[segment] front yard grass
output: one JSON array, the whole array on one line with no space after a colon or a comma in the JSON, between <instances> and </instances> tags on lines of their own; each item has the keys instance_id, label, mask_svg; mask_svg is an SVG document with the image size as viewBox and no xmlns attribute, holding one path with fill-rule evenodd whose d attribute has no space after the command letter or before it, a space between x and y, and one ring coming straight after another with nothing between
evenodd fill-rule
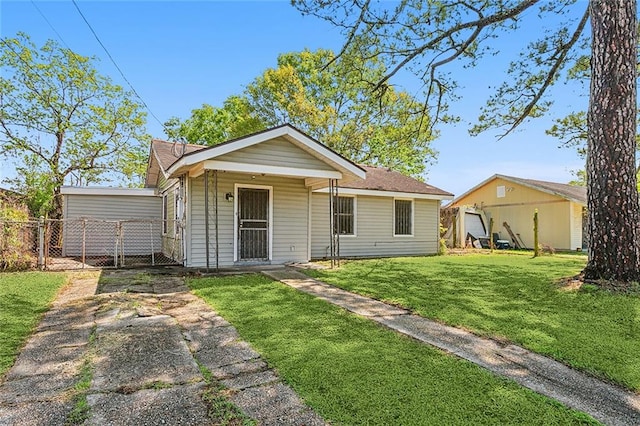
<instances>
[{"instance_id":1,"label":"front yard grass","mask_svg":"<svg viewBox=\"0 0 640 426\"><path fill-rule=\"evenodd\" d=\"M23 343L33 330L42 314L47 311L57 292L67 282L65 273L22 272L20 273L0 273L0 377L4 374L13 364Z\"/></svg>"},{"instance_id":2,"label":"front yard grass","mask_svg":"<svg viewBox=\"0 0 640 426\"><path fill-rule=\"evenodd\" d=\"M307 271L309 275L341 288L405 307L422 316L435 319L444 323L468 329L478 334L514 342L539 353L548 355L575 367L618 383L635 391L640 389L640 296L613 294L588 285L576 287L560 285L559 278L574 276L584 268L586 256L547 256L532 258L530 253L520 254L496 254L386 259L345 262L338 270Z\"/></svg>"},{"instance_id":3,"label":"front yard grass","mask_svg":"<svg viewBox=\"0 0 640 426\"><path fill-rule=\"evenodd\" d=\"M195 293L210 304L237 328L242 338L250 342L293 388L324 418L334 424L416 424L597 424L592 419L509 381L497 377L479 367L382 327L372 322L260 275L245 275L228 277L188 279L188 283Z\"/></svg>"}]
</instances>

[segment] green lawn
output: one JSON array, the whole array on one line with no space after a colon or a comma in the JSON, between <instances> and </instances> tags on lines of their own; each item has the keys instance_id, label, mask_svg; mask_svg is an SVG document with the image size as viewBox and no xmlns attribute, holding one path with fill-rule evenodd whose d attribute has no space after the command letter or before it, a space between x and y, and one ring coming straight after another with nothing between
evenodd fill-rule
<instances>
[{"instance_id":1,"label":"green lawn","mask_svg":"<svg viewBox=\"0 0 640 426\"><path fill-rule=\"evenodd\" d=\"M0 377L8 370L14 362L19 350L36 325L42 314L47 311L57 292L66 281L66 275L62 273L24 272L22 273L0 273Z\"/></svg>"},{"instance_id":2,"label":"green lawn","mask_svg":"<svg viewBox=\"0 0 640 426\"><path fill-rule=\"evenodd\" d=\"M203 298L236 327L243 338L249 341L296 391L327 420L334 424L400 425L443 424L586 424L595 422L583 414L575 412L512 382L499 378L472 364L415 341L327 303L259 275L243 275L230 277L189 279L188 283L197 295Z\"/></svg>"},{"instance_id":3,"label":"green lawn","mask_svg":"<svg viewBox=\"0 0 640 426\"><path fill-rule=\"evenodd\" d=\"M468 329L480 334L513 341L536 352L546 354L576 367L614 381L636 391L640 390L640 296L617 295L588 286L578 289L560 288L558 278L575 275L585 266L585 256L547 256L532 258L530 254L496 254L385 259L345 262L340 270L308 271L310 275L341 288L406 307L423 316Z\"/></svg>"}]
</instances>

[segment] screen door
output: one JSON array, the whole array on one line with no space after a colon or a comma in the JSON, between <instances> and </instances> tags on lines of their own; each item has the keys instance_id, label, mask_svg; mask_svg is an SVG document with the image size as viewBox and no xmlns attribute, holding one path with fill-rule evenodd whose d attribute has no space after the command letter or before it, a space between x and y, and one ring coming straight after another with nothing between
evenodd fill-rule
<instances>
[{"instance_id":1,"label":"screen door","mask_svg":"<svg viewBox=\"0 0 640 426\"><path fill-rule=\"evenodd\" d=\"M268 231L269 219L268 215L269 209L269 189L238 188L238 260L268 260L269 256L268 249Z\"/></svg>"}]
</instances>

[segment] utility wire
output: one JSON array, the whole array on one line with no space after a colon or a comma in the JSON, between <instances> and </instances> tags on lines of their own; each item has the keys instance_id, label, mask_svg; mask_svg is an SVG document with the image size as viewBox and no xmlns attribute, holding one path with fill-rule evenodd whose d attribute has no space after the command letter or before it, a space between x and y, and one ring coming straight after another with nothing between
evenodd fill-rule
<instances>
[{"instance_id":1,"label":"utility wire","mask_svg":"<svg viewBox=\"0 0 640 426\"><path fill-rule=\"evenodd\" d=\"M65 41L48 19L44 14L40 8L39 8L34 0L31 0L31 2L34 7L49 26L68 50L71 50Z\"/></svg>"},{"instance_id":2,"label":"utility wire","mask_svg":"<svg viewBox=\"0 0 640 426\"><path fill-rule=\"evenodd\" d=\"M110 53L102 42L95 31L82 12L77 3L76 0L71 0L80 15L86 24L93 34L95 38L103 49L126 83L128 84L132 91L142 103L147 110L150 114L162 127L165 131L167 130L163 123L157 117L138 93L133 86L126 77L123 72L114 59Z\"/></svg>"}]
</instances>

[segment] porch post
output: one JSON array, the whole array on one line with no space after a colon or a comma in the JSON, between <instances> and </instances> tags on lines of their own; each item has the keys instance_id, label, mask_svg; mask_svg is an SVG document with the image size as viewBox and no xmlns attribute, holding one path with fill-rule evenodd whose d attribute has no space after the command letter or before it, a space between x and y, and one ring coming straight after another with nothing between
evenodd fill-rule
<instances>
[{"instance_id":1,"label":"porch post","mask_svg":"<svg viewBox=\"0 0 640 426\"><path fill-rule=\"evenodd\" d=\"M218 211L219 213L218 200L218 171L214 169L214 208L215 218L214 217L215 224L215 268L216 272L219 272L219 218Z\"/></svg>"},{"instance_id":2,"label":"porch post","mask_svg":"<svg viewBox=\"0 0 640 426\"><path fill-rule=\"evenodd\" d=\"M331 178L329 181L329 198L328 196L329 204L329 226L330 236L329 255L331 262L331 268L335 268L334 247L334 218L333 209L334 205L333 194L333 181Z\"/></svg>"},{"instance_id":3,"label":"porch post","mask_svg":"<svg viewBox=\"0 0 640 426\"><path fill-rule=\"evenodd\" d=\"M340 208L340 204L338 198L338 179L329 179L329 214L330 218L329 222L330 226L330 247L331 267L340 266L340 222L339 218Z\"/></svg>"},{"instance_id":4,"label":"porch post","mask_svg":"<svg viewBox=\"0 0 640 426\"><path fill-rule=\"evenodd\" d=\"M340 224L340 216L339 218L340 213L339 190L338 181L336 178L334 186L336 205L334 213L336 217L336 231L335 235L336 241L336 250L337 266L340 267L340 237L341 233Z\"/></svg>"},{"instance_id":5,"label":"porch post","mask_svg":"<svg viewBox=\"0 0 640 426\"><path fill-rule=\"evenodd\" d=\"M205 219L205 245L206 267L206 271L209 272L210 262L210 251L209 218L209 170L205 169L204 174L204 201L205 207L204 211Z\"/></svg>"}]
</instances>

